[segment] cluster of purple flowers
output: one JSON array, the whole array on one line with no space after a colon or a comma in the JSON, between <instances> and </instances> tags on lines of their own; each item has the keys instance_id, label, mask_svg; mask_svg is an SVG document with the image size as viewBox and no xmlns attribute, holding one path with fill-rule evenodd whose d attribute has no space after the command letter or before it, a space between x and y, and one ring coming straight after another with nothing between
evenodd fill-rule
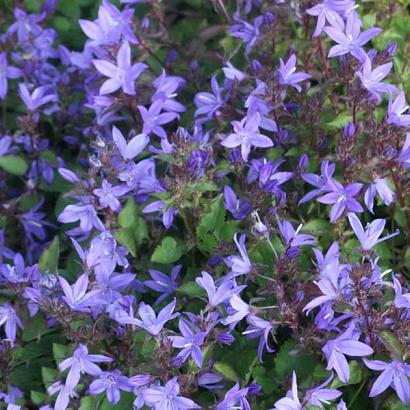
<instances>
[{"instance_id":1,"label":"cluster of purple flowers","mask_svg":"<svg viewBox=\"0 0 410 410\"><path fill-rule=\"evenodd\" d=\"M359 5L352 0L294 1L239 0L229 28L229 42L239 45L207 83L198 79L200 68L195 60L182 74L152 44L161 36L174 46L166 32L164 10L153 1L123 0L121 8L103 0L96 19L78 21L86 39L82 52L55 45L57 31L46 27L56 2L47 0L37 15L15 8L13 22L0 37L0 95L5 111L18 99L19 110L15 126L0 127L0 389L0 400L11 410L29 408L26 386L14 386L13 368L30 340L60 334L55 350L64 342L62 355L55 355L52 377L43 381L44 393L36 404L40 410L78 408L89 398L137 409L180 410L213 408L221 410L336 408L342 410L354 402L348 390L359 368L362 384L358 393L373 398L393 389L402 403L410 406L410 343L410 292L405 276L392 271L381 246L399 240L407 260L406 235L394 227L395 220L404 231L410 228L409 208L410 118L404 92L386 80L393 68L394 46L378 52L367 45L383 30L363 27ZM347 92L340 98L349 115L332 145L324 135L320 120L327 90L334 86ZM291 341L314 357L317 368L301 384L296 363L280 377L270 370L280 360L283 340ZM274 45L285 16L296 19L319 59L292 46L279 57ZM243 350L256 356L241 377L228 357L240 361ZM32 339L27 334L33 319L45 328ZM266 372L280 387L266 390ZM153 11L140 20L140 9ZM383 204L393 217L385 217ZM316 230L310 220L324 227Z\"/></svg>"}]
</instances>

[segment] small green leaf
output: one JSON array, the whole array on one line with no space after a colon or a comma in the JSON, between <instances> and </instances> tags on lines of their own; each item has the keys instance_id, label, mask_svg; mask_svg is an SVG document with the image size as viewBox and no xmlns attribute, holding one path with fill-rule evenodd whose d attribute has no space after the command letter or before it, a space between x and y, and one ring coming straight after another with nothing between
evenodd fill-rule
<instances>
[{"instance_id":1,"label":"small green leaf","mask_svg":"<svg viewBox=\"0 0 410 410\"><path fill-rule=\"evenodd\" d=\"M239 376L236 372L229 364L220 362L216 362L214 365L214 369L227 379L235 382L239 380Z\"/></svg>"},{"instance_id":2,"label":"small green leaf","mask_svg":"<svg viewBox=\"0 0 410 410\"><path fill-rule=\"evenodd\" d=\"M28 164L27 164L26 160L19 156L15 155L6 155L8 156L4 156L0 157L0 167L2 168L7 172L14 175L24 175L26 172L28 168Z\"/></svg>"},{"instance_id":3,"label":"small green leaf","mask_svg":"<svg viewBox=\"0 0 410 410\"><path fill-rule=\"evenodd\" d=\"M58 274L58 265L60 249L59 239L58 236L55 236L50 246L46 249L45 249L40 257L39 264L40 269L44 272L49 272L53 274Z\"/></svg>"},{"instance_id":4,"label":"small green leaf","mask_svg":"<svg viewBox=\"0 0 410 410\"><path fill-rule=\"evenodd\" d=\"M383 344L389 352L393 354L397 359L402 360L404 354L404 350L396 336L391 332L390 332L386 330L384 331L380 332L379 337Z\"/></svg>"},{"instance_id":5,"label":"small green leaf","mask_svg":"<svg viewBox=\"0 0 410 410\"><path fill-rule=\"evenodd\" d=\"M201 296L203 292L202 288L193 281L189 281L181 285L177 290L177 292L193 297L197 297Z\"/></svg>"},{"instance_id":6,"label":"small green leaf","mask_svg":"<svg viewBox=\"0 0 410 410\"><path fill-rule=\"evenodd\" d=\"M46 367L42 367L41 371L42 375L43 382L46 388L48 388L58 377L58 371L55 369L50 368Z\"/></svg>"},{"instance_id":7,"label":"small green leaf","mask_svg":"<svg viewBox=\"0 0 410 410\"><path fill-rule=\"evenodd\" d=\"M175 262L180 259L183 253L183 249L177 242L174 238L170 237L165 237L162 241L160 245L158 245L153 254L151 258L151 262L161 263L166 264L171 264Z\"/></svg>"},{"instance_id":8,"label":"small green leaf","mask_svg":"<svg viewBox=\"0 0 410 410\"><path fill-rule=\"evenodd\" d=\"M132 230L127 228L123 228L115 233L116 240L122 245L126 247L131 254L131 255L135 257L136 255L136 243L134 235Z\"/></svg>"},{"instance_id":9,"label":"small green leaf","mask_svg":"<svg viewBox=\"0 0 410 410\"><path fill-rule=\"evenodd\" d=\"M68 346L57 343L53 343L52 348L53 352L53 356L57 364L58 364L66 358L69 354L69 348Z\"/></svg>"},{"instance_id":10,"label":"small green leaf","mask_svg":"<svg viewBox=\"0 0 410 410\"><path fill-rule=\"evenodd\" d=\"M129 198L126 203L126 204L119 214L118 217L118 222L121 227L126 228L137 228L138 224L138 209L135 202L134 198Z\"/></svg>"},{"instance_id":11,"label":"small green leaf","mask_svg":"<svg viewBox=\"0 0 410 410\"><path fill-rule=\"evenodd\" d=\"M33 389L30 393L31 401L36 405L40 405L44 403L47 399L49 397L45 394L41 392L33 391Z\"/></svg>"}]
</instances>

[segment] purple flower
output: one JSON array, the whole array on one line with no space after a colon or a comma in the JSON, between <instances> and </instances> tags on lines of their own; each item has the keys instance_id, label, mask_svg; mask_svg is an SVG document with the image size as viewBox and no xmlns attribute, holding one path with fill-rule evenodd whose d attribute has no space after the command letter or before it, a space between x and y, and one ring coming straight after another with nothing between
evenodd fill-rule
<instances>
[{"instance_id":1,"label":"purple flower","mask_svg":"<svg viewBox=\"0 0 410 410\"><path fill-rule=\"evenodd\" d=\"M241 71L237 69L229 62L227 62L225 67L222 69L226 78L233 81L235 80L239 82L245 79L246 78L246 74Z\"/></svg>"},{"instance_id":2,"label":"purple flower","mask_svg":"<svg viewBox=\"0 0 410 410\"><path fill-rule=\"evenodd\" d=\"M71 223L80 220L80 228L82 232L87 233L91 231L94 227L99 230L104 231L105 230L104 226L98 217L95 209L93 205L83 205L78 203L76 204L68 205L58 217L58 221L64 223Z\"/></svg>"},{"instance_id":3,"label":"purple flower","mask_svg":"<svg viewBox=\"0 0 410 410\"><path fill-rule=\"evenodd\" d=\"M384 229L386 223L386 219L377 219L368 224L365 230L364 230L360 221L357 216L353 213L348 213L348 217L350 224L356 235L360 243L363 250L367 251L371 249L379 243L399 234L401 231L397 230L393 233L382 238L380 237Z\"/></svg>"},{"instance_id":4,"label":"purple flower","mask_svg":"<svg viewBox=\"0 0 410 410\"><path fill-rule=\"evenodd\" d=\"M58 102L58 97L56 94L52 94L48 93L50 87L42 86L34 89L31 95L27 87L24 83L19 83L19 94L21 98L25 104L28 110L32 112L35 111L43 105L50 102Z\"/></svg>"},{"instance_id":5,"label":"purple flower","mask_svg":"<svg viewBox=\"0 0 410 410\"><path fill-rule=\"evenodd\" d=\"M288 248L295 247L297 248L301 246L314 246L317 242L313 236L309 234L305 234L299 233L303 225L300 225L296 231L289 221L284 220L282 223L276 215L277 222L279 229L280 234L284 242Z\"/></svg>"},{"instance_id":6,"label":"purple flower","mask_svg":"<svg viewBox=\"0 0 410 410\"><path fill-rule=\"evenodd\" d=\"M301 90L301 85L297 84L311 77L309 74L302 72L296 73L296 55L292 54L286 63L280 58L280 68L278 69L279 83L284 86L287 85L295 88L299 93Z\"/></svg>"},{"instance_id":7,"label":"purple flower","mask_svg":"<svg viewBox=\"0 0 410 410\"><path fill-rule=\"evenodd\" d=\"M400 282L395 275L392 276L393 282L393 286L395 293L394 305L398 308L402 308L409 309L410 307L410 293L403 294L402 289Z\"/></svg>"},{"instance_id":8,"label":"purple flower","mask_svg":"<svg viewBox=\"0 0 410 410\"><path fill-rule=\"evenodd\" d=\"M272 147L273 143L270 138L259 133L259 127L261 120L260 113L255 113L250 117L246 116L240 121L234 121L231 123L234 129L234 133L231 134L224 138L220 145L230 148L241 146L241 152L242 158L246 163L252 146L265 148Z\"/></svg>"},{"instance_id":9,"label":"purple flower","mask_svg":"<svg viewBox=\"0 0 410 410\"><path fill-rule=\"evenodd\" d=\"M4 326L4 330L7 338L13 342L15 341L16 337L16 331L17 327L23 330L23 325L16 312L14 308L8 303L4 303L0 308L0 326Z\"/></svg>"},{"instance_id":10,"label":"purple flower","mask_svg":"<svg viewBox=\"0 0 410 410\"><path fill-rule=\"evenodd\" d=\"M355 328L354 323L352 321L347 330L335 339L327 341L322 350L326 356L328 363L326 370L334 369L336 372L340 380L344 383L348 383L350 377L349 366L345 355L349 356L360 357L367 356L373 353L373 349L366 344L358 341L360 334Z\"/></svg>"},{"instance_id":11,"label":"purple flower","mask_svg":"<svg viewBox=\"0 0 410 410\"><path fill-rule=\"evenodd\" d=\"M305 394L305 399L310 406L315 406L320 408L324 408L323 403L327 404L331 401L341 396L342 394L341 392L335 389L323 388L328 385L333 378L333 374L331 374L329 378L324 382L318 386L308 390Z\"/></svg>"},{"instance_id":12,"label":"purple flower","mask_svg":"<svg viewBox=\"0 0 410 410\"><path fill-rule=\"evenodd\" d=\"M173 361L179 365L183 363L191 356L193 360L200 369L202 366L203 360L203 356L200 347L203 343L208 333L202 331L195 333L192 331L185 321L180 319L179 322L179 329L182 335L183 336L171 336L168 338L172 341L172 346L181 350Z\"/></svg>"},{"instance_id":13,"label":"purple flower","mask_svg":"<svg viewBox=\"0 0 410 410\"><path fill-rule=\"evenodd\" d=\"M238 293L246 287L244 286L235 286L234 281L229 279L222 282L219 287L216 287L215 283L211 275L204 271L203 270L202 277L195 278L195 282L202 288L206 291L208 298L208 303L210 307L215 307L229 299L233 295Z\"/></svg>"},{"instance_id":14,"label":"purple flower","mask_svg":"<svg viewBox=\"0 0 410 410\"><path fill-rule=\"evenodd\" d=\"M358 194L362 187L362 183L354 183L350 184L345 187L339 182L330 177L327 180L327 187L331 192L324 195L317 199L318 201L325 204L333 204L330 215L330 220L333 224L343 213L347 209L354 212L363 212L363 208L360 204L354 197Z\"/></svg>"},{"instance_id":15,"label":"purple flower","mask_svg":"<svg viewBox=\"0 0 410 410\"><path fill-rule=\"evenodd\" d=\"M246 337L253 339L259 337L258 351L258 357L260 362L262 362L262 358L264 347L270 353L274 352L275 350L269 346L268 339L273 326L270 322L260 318L254 315L248 315L247 320L249 324L247 328L242 334L246 335Z\"/></svg>"},{"instance_id":16,"label":"purple flower","mask_svg":"<svg viewBox=\"0 0 410 410\"><path fill-rule=\"evenodd\" d=\"M367 367L373 370L382 371L380 375L376 380L373 385L369 395L371 397L377 396L383 392L389 387L392 387L396 392L402 402L408 406L410 403L410 389L408 377L410 376L410 365L394 359L392 362L388 363L378 360L371 360L363 359Z\"/></svg>"},{"instance_id":17,"label":"purple flower","mask_svg":"<svg viewBox=\"0 0 410 410\"><path fill-rule=\"evenodd\" d=\"M375 36L383 30L376 28L370 28L361 33L360 31L361 25L360 19L356 13L349 13L347 19L345 28L335 27L330 26L323 29L338 45L332 47L329 51L329 57L341 56L349 53L359 60L364 61L366 54L362 47Z\"/></svg>"},{"instance_id":18,"label":"purple flower","mask_svg":"<svg viewBox=\"0 0 410 410\"><path fill-rule=\"evenodd\" d=\"M118 213L121 209L121 205L118 198L128 192L131 189L125 185L120 185L112 187L111 183L104 179L102 182L102 188L94 189L93 192L99 199L100 207L105 208L109 207L113 211Z\"/></svg>"},{"instance_id":19,"label":"purple flower","mask_svg":"<svg viewBox=\"0 0 410 410\"><path fill-rule=\"evenodd\" d=\"M90 384L89 389L89 394L94 395L106 392L107 398L110 403L115 404L120 401L120 391L132 391L132 387L129 383L129 379L121 374L120 370L115 370L113 371L100 373L97 380L95 380Z\"/></svg>"},{"instance_id":20,"label":"purple flower","mask_svg":"<svg viewBox=\"0 0 410 410\"><path fill-rule=\"evenodd\" d=\"M89 282L87 273L83 273L77 280L74 284L70 286L66 279L61 276L58 278L64 293L63 299L67 304L73 311L86 312L90 312L90 307L94 306L99 305L103 302L100 297L101 290L93 290L87 293L88 285Z\"/></svg>"},{"instance_id":21,"label":"purple flower","mask_svg":"<svg viewBox=\"0 0 410 410\"><path fill-rule=\"evenodd\" d=\"M14 16L16 20L9 28L7 32L8 34L17 33L17 37L19 42L23 43L27 41L32 37L36 37L43 31L42 27L38 23L42 21L45 17L45 13L41 13L40 15L28 14L20 8L15 8L14 12Z\"/></svg>"},{"instance_id":22,"label":"purple flower","mask_svg":"<svg viewBox=\"0 0 410 410\"><path fill-rule=\"evenodd\" d=\"M264 21L264 16L259 16L255 18L253 25L245 20L242 20L237 17L235 17L236 24L230 27L229 29L232 37L239 38L246 44L246 53L249 54L256 42L259 38L261 34L260 27Z\"/></svg>"},{"instance_id":23,"label":"purple flower","mask_svg":"<svg viewBox=\"0 0 410 410\"><path fill-rule=\"evenodd\" d=\"M227 410L236 409L251 410L250 405L246 397L249 391L248 387L241 389L238 381L231 389L227 391L225 395L223 400L216 405L216 410Z\"/></svg>"},{"instance_id":24,"label":"purple flower","mask_svg":"<svg viewBox=\"0 0 410 410\"><path fill-rule=\"evenodd\" d=\"M146 403L154 410L164 410L166 409L179 410L201 409L194 401L180 396L180 390L177 377L175 377L168 381L165 386L153 385L145 390L144 389L143 396Z\"/></svg>"},{"instance_id":25,"label":"purple flower","mask_svg":"<svg viewBox=\"0 0 410 410\"><path fill-rule=\"evenodd\" d=\"M54 409L64 410L68 407L69 403L71 397L78 397L78 395L73 388L71 388L65 384L62 384L59 380L51 385L47 389L47 393L51 396L58 392L58 395L54 407Z\"/></svg>"},{"instance_id":26,"label":"purple flower","mask_svg":"<svg viewBox=\"0 0 410 410\"><path fill-rule=\"evenodd\" d=\"M326 21L333 26L343 30L344 24L343 20L339 14L346 14L354 8L355 2L352 0L324 0L323 2L313 7L306 10L309 15L318 17L316 27L313 36L315 37L319 36L325 27Z\"/></svg>"},{"instance_id":27,"label":"purple flower","mask_svg":"<svg viewBox=\"0 0 410 410\"><path fill-rule=\"evenodd\" d=\"M149 142L148 136L144 134L139 134L135 136L127 143L122 133L118 128L114 126L112 132L113 140L121 155L126 161L132 159L143 151L146 146Z\"/></svg>"},{"instance_id":28,"label":"purple flower","mask_svg":"<svg viewBox=\"0 0 410 410\"><path fill-rule=\"evenodd\" d=\"M240 220L244 220L251 211L251 206L246 200L238 199L233 189L229 186L225 184L224 191L224 200L225 208L231 212L235 219Z\"/></svg>"},{"instance_id":29,"label":"purple flower","mask_svg":"<svg viewBox=\"0 0 410 410\"><path fill-rule=\"evenodd\" d=\"M389 206L396 199L396 195L391 189L387 183L386 178L375 178L373 183L369 185L365 193L364 198L365 203L370 212L373 213L374 199L377 193L383 201L386 206Z\"/></svg>"},{"instance_id":30,"label":"purple flower","mask_svg":"<svg viewBox=\"0 0 410 410\"><path fill-rule=\"evenodd\" d=\"M117 319L120 323L136 325L144 329L149 333L154 336L156 336L160 334L166 322L175 318L179 316L179 313L173 313L176 305L176 300L174 299L171 303L166 306L159 312L157 316L151 306L141 302L138 309L138 313L141 319L129 318Z\"/></svg>"},{"instance_id":31,"label":"purple flower","mask_svg":"<svg viewBox=\"0 0 410 410\"><path fill-rule=\"evenodd\" d=\"M247 251L245 245L246 236L242 234L238 242L237 237L237 232L234 236L234 241L240 253L240 256L230 256L225 258L225 262L230 268L232 272L235 276L250 273L252 269L252 265L248 256Z\"/></svg>"},{"instance_id":32,"label":"purple flower","mask_svg":"<svg viewBox=\"0 0 410 410\"><path fill-rule=\"evenodd\" d=\"M162 215L162 221L165 228L168 229L172 226L173 220L175 215L179 213L177 209L172 207L168 208L166 206L165 202L160 200L159 201L155 201L146 206L142 211L144 213L150 213L154 212L161 211Z\"/></svg>"},{"instance_id":33,"label":"purple flower","mask_svg":"<svg viewBox=\"0 0 410 410\"><path fill-rule=\"evenodd\" d=\"M162 303L166 298L176 291L179 285L177 279L183 265L177 265L172 268L170 276L168 276L161 272L156 270L151 269L148 271L152 279L144 281L144 285L155 291L162 293L162 295L157 299L155 303L158 304Z\"/></svg>"},{"instance_id":34,"label":"purple flower","mask_svg":"<svg viewBox=\"0 0 410 410\"><path fill-rule=\"evenodd\" d=\"M161 101L162 108L167 111L180 113L186 111L186 108L180 103L174 100L177 95L177 89L181 87L185 82L183 78L175 76L167 76L164 69L161 74L153 83L156 90L151 98L151 102L154 102L158 100Z\"/></svg>"},{"instance_id":35,"label":"purple flower","mask_svg":"<svg viewBox=\"0 0 410 410\"><path fill-rule=\"evenodd\" d=\"M101 87L99 93L101 95L109 94L114 92L121 88L125 94L131 95L135 95L135 89L134 85L135 81L147 67L147 65L142 63L131 64L131 50L128 41L124 41L118 51L117 58L117 66L105 60L93 60L93 62L98 71L109 79L104 82Z\"/></svg>"},{"instance_id":36,"label":"purple flower","mask_svg":"<svg viewBox=\"0 0 410 410\"><path fill-rule=\"evenodd\" d=\"M409 108L406 101L404 92L402 90L396 98L394 102L392 102L392 98L389 94L388 114L387 119L387 123L395 125L401 127L410 127L410 114L404 114Z\"/></svg>"},{"instance_id":37,"label":"purple flower","mask_svg":"<svg viewBox=\"0 0 410 410\"><path fill-rule=\"evenodd\" d=\"M166 132L162 126L170 122L179 117L178 113L169 112L165 112L161 113L163 106L163 102L159 99L152 103L148 109L141 105L137 106L141 115L143 122L143 128L142 133L148 135L152 133L166 140L167 136Z\"/></svg>"},{"instance_id":38,"label":"purple flower","mask_svg":"<svg viewBox=\"0 0 410 410\"><path fill-rule=\"evenodd\" d=\"M372 64L370 58L366 55L361 71L357 71L356 74L359 78L361 82L363 87L370 93L372 97L377 103L381 102L382 98L380 94L385 93L391 94L398 92L397 88L393 85L386 83L381 82L389 73L394 63L387 63L377 67L372 70Z\"/></svg>"},{"instance_id":39,"label":"purple flower","mask_svg":"<svg viewBox=\"0 0 410 410\"><path fill-rule=\"evenodd\" d=\"M7 95L8 87L7 79L14 79L20 77L22 74L21 70L13 66L8 65L6 52L2 52L0 55L0 99L4 99Z\"/></svg>"},{"instance_id":40,"label":"purple flower","mask_svg":"<svg viewBox=\"0 0 410 410\"><path fill-rule=\"evenodd\" d=\"M74 389L77 385L83 372L93 376L99 375L102 371L95 363L100 362L112 362L111 358L103 355L95 354L89 354L86 345L80 344L74 351L72 356L62 361L58 366L60 371L63 372L68 369L70 369L67 376L65 386L69 389Z\"/></svg>"},{"instance_id":41,"label":"purple flower","mask_svg":"<svg viewBox=\"0 0 410 410\"><path fill-rule=\"evenodd\" d=\"M293 370L292 377L292 389L287 393L286 397L282 398L275 402L273 410L302 410L303 408L301 403L298 397L298 391L296 374Z\"/></svg>"},{"instance_id":42,"label":"purple flower","mask_svg":"<svg viewBox=\"0 0 410 410\"><path fill-rule=\"evenodd\" d=\"M224 100L222 94L222 90L219 86L215 75L211 80L211 86L213 94L206 92L200 92L196 94L194 98L194 102L197 108L195 115L196 117L200 115L207 114L207 118L211 119L216 112L221 108L224 103Z\"/></svg>"},{"instance_id":43,"label":"purple flower","mask_svg":"<svg viewBox=\"0 0 410 410\"><path fill-rule=\"evenodd\" d=\"M239 295L235 294L236 295L231 296L229 300L230 307L227 310L228 316L220 321L225 325L229 325L231 330L236 326L236 324L251 313L251 307L241 299Z\"/></svg>"}]
</instances>

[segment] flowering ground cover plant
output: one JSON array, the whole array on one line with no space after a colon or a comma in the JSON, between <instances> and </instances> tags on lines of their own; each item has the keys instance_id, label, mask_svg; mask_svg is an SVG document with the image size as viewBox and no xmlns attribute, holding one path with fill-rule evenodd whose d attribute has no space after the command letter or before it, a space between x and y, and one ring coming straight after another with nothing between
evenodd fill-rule
<instances>
[{"instance_id":1,"label":"flowering ground cover plant","mask_svg":"<svg viewBox=\"0 0 410 410\"><path fill-rule=\"evenodd\" d=\"M410 30L410 3L406 0L212 0L111 0L0 1L0 94L2 118L0 126L0 409L71 409L242 410L361 409L400 410L410 408L410 114L405 95L410 88L409 46Z\"/></svg>"}]
</instances>

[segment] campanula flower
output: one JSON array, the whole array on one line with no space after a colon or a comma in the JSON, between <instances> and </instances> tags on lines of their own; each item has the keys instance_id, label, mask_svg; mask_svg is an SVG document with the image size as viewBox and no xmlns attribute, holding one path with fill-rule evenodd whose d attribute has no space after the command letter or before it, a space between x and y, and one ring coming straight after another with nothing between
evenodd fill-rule
<instances>
[{"instance_id":1,"label":"campanula flower","mask_svg":"<svg viewBox=\"0 0 410 410\"><path fill-rule=\"evenodd\" d=\"M149 139L147 135L142 133L135 136L128 142L125 139L123 135L119 129L114 126L112 132L113 140L121 155L125 160L130 160L132 159L142 152L149 142Z\"/></svg>"},{"instance_id":2,"label":"campanula flower","mask_svg":"<svg viewBox=\"0 0 410 410\"><path fill-rule=\"evenodd\" d=\"M338 45L333 46L329 51L329 57L341 56L349 53L360 61L364 61L366 54L362 47L374 37L382 31L380 28L370 28L360 33L361 23L360 19L356 13L349 13L344 30L339 27L328 26L323 29Z\"/></svg>"},{"instance_id":3,"label":"campanula flower","mask_svg":"<svg viewBox=\"0 0 410 410\"><path fill-rule=\"evenodd\" d=\"M15 67L8 64L6 51L5 52L0 53L0 100L5 98L7 94L8 88L8 84L7 79L15 79L21 77L22 73L20 69Z\"/></svg>"},{"instance_id":4,"label":"campanula flower","mask_svg":"<svg viewBox=\"0 0 410 410\"><path fill-rule=\"evenodd\" d=\"M372 69L372 64L370 59L366 54L361 70L356 71L356 76L358 76L360 80L362 85L370 94L373 100L374 99L378 105L382 100L381 94L387 93L388 95L399 92L398 90L394 85L382 82L383 79L388 75L394 63L390 62L382 65Z\"/></svg>"},{"instance_id":5,"label":"campanula flower","mask_svg":"<svg viewBox=\"0 0 410 410\"><path fill-rule=\"evenodd\" d=\"M336 372L340 380L344 383L348 383L350 376L349 366L345 356L361 357L370 355L373 353L373 349L365 343L358 341L360 334L355 328L354 322L351 323L347 330L335 339L327 341L322 349L328 361L327 370L334 369Z\"/></svg>"},{"instance_id":6,"label":"campanula flower","mask_svg":"<svg viewBox=\"0 0 410 410\"><path fill-rule=\"evenodd\" d=\"M374 199L377 193L383 201L386 206L388 206L395 201L396 195L389 186L386 178L375 178L373 182L368 187L365 193L364 198L365 203L370 212L373 213Z\"/></svg>"},{"instance_id":7,"label":"campanula flower","mask_svg":"<svg viewBox=\"0 0 410 410\"><path fill-rule=\"evenodd\" d=\"M210 307L215 307L229 299L232 295L240 293L246 286L236 286L234 281L230 279L225 280L217 287L211 275L204 271L202 273L202 277L197 277L195 280L196 283L206 291L208 298L208 303Z\"/></svg>"},{"instance_id":8,"label":"campanula flower","mask_svg":"<svg viewBox=\"0 0 410 410\"><path fill-rule=\"evenodd\" d=\"M92 382L89 387L89 394L94 395L99 394L105 392L108 400L110 403L115 404L119 402L121 397L121 391L132 391L132 387L127 377L121 374L122 373L118 370L100 373L97 379Z\"/></svg>"},{"instance_id":9,"label":"campanula flower","mask_svg":"<svg viewBox=\"0 0 410 410\"><path fill-rule=\"evenodd\" d=\"M157 385L153 385L145 390L144 389L143 396L146 403L154 410L162 410L166 409L181 410L200 409L200 407L193 401L187 398L180 396L180 389L177 377L174 377L165 384L165 386Z\"/></svg>"},{"instance_id":10,"label":"campanula flower","mask_svg":"<svg viewBox=\"0 0 410 410\"><path fill-rule=\"evenodd\" d=\"M382 238L380 237L384 229L386 223L386 219L374 219L364 230L361 223L357 216L353 213L348 213L348 217L350 224L356 235L360 243L363 250L368 251L372 248L379 243L399 234L399 230L397 230L393 233Z\"/></svg>"},{"instance_id":11,"label":"campanula flower","mask_svg":"<svg viewBox=\"0 0 410 410\"><path fill-rule=\"evenodd\" d=\"M16 338L16 333L17 327L23 330L23 324L17 314L14 308L8 303L4 303L0 308L0 326L4 326L4 331L6 335L6 338L14 342Z\"/></svg>"},{"instance_id":12,"label":"campanula flower","mask_svg":"<svg viewBox=\"0 0 410 410\"><path fill-rule=\"evenodd\" d=\"M221 145L230 148L241 147L241 151L242 159L246 162L248 161L248 157L252 146L264 148L268 148L273 146L272 140L268 137L259 133L259 127L261 120L260 113L256 113L249 117L245 117L240 121L233 121L232 125L234 129L234 133L230 134L222 140Z\"/></svg>"},{"instance_id":13,"label":"campanula flower","mask_svg":"<svg viewBox=\"0 0 410 410\"><path fill-rule=\"evenodd\" d=\"M363 208L355 198L364 184L358 183L354 183L350 184L345 187L339 182L333 178L329 177L326 182L327 184L327 188L332 191L316 199L321 203L328 204L333 204L330 215L330 220L333 224L343 213L347 209L354 212L363 212Z\"/></svg>"},{"instance_id":14,"label":"campanula flower","mask_svg":"<svg viewBox=\"0 0 410 410\"><path fill-rule=\"evenodd\" d=\"M395 125L399 127L410 127L410 114L405 114L406 111L408 111L409 107L407 104L404 92L400 91L393 103L391 95L389 95L389 99L387 119L387 123Z\"/></svg>"},{"instance_id":15,"label":"campanula flower","mask_svg":"<svg viewBox=\"0 0 410 410\"><path fill-rule=\"evenodd\" d=\"M152 133L158 136L163 139L167 139L167 134L162 126L171 122L175 119L179 118L179 114L172 112L161 112L163 108L163 104L162 100L158 99L152 103L148 109L141 105L137 106L139 111L143 122L143 128L142 133L148 135Z\"/></svg>"},{"instance_id":16,"label":"campanula flower","mask_svg":"<svg viewBox=\"0 0 410 410\"><path fill-rule=\"evenodd\" d=\"M278 70L279 84L283 85L287 85L295 88L299 93L302 89L299 83L311 77L308 73L300 72L296 73L296 55L292 54L286 63L280 58L280 67Z\"/></svg>"},{"instance_id":17,"label":"campanula flower","mask_svg":"<svg viewBox=\"0 0 410 410\"><path fill-rule=\"evenodd\" d=\"M402 362L398 360L394 360L389 363L378 360L372 360L364 359L366 366L371 369L377 371L382 371L374 383L369 395L371 397L375 397L384 392L387 388L392 387L396 392L402 402L406 405L410 405L410 387L409 383L410 371L410 365Z\"/></svg>"},{"instance_id":18,"label":"campanula flower","mask_svg":"<svg viewBox=\"0 0 410 410\"><path fill-rule=\"evenodd\" d=\"M174 362L179 365L185 362L190 355L195 364L201 369L203 361L203 356L200 348L204 341L208 333L201 331L194 333L188 325L184 320L180 319L178 326L182 336L170 336L169 338L171 341L174 348L182 349L174 359Z\"/></svg>"},{"instance_id":19,"label":"campanula flower","mask_svg":"<svg viewBox=\"0 0 410 410\"><path fill-rule=\"evenodd\" d=\"M131 64L131 50L128 41L124 41L118 51L117 56L117 65L115 65L110 62L103 60L93 60L94 65L100 73L109 78L102 85L99 92L102 95L109 94L114 92L121 88L124 93L130 95L135 95L135 88L134 84L136 80L147 67L147 65L142 63Z\"/></svg>"},{"instance_id":20,"label":"campanula flower","mask_svg":"<svg viewBox=\"0 0 410 410\"><path fill-rule=\"evenodd\" d=\"M65 386L70 389L73 389L78 385L82 372L93 376L99 375L102 371L95 363L102 362L112 362L112 358L98 354L89 354L87 346L80 344L74 351L72 356L62 361L58 366L60 371L63 372L68 369L69 369L66 380Z\"/></svg>"},{"instance_id":21,"label":"campanula flower","mask_svg":"<svg viewBox=\"0 0 410 410\"><path fill-rule=\"evenodd\" d=\"M61 285L62 289L64 293L63 299L67 304L73 311L85 312L89 312L91 307L102 304L103 302L100 297L101 290L96 289L89 292L87 292L88 286L89 281L87 273L82 274L74 284L70 286L66 279L59 275L59 281Z\"/></svg>"}]
</instances>

